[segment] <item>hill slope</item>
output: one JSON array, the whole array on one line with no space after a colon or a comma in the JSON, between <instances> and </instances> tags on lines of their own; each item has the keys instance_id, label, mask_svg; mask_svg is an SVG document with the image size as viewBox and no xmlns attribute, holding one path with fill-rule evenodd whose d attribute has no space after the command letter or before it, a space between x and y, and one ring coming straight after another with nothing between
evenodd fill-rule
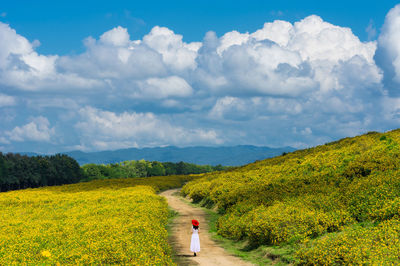
<instances>
[{"instance_id":1,"label":"hill slope","mask_svg":"<svg viewBox=\"0 0 400 266\"><path fill-rule=\"evenodd\" d=\"M142 159L150 161L169 162L178 162L183 161L188 163L192 163L200 165L218 165L233 166L242 165L262 159L276 156L286 152L294 151L295 149L290 147L274 148L250 146L219 147L189 147L181 148L172 146L164 147L136 149L138 148L123 149L112 151L91 152L87 153L79 151L66 152L66 154L77 160L81 165L89 163L104 164L115 163L130 160L140 160Z\"/></svg>"},{"instance_id":2,"label":"hill slope","mask_svg":"<svg viewBox=\"0 0 400 266\"><path fill-rule=\"evenodd\" d=\"M291 245L294 249L294 262L309 264L330 264L335 263L354 264L358 263L375 264L387 264L400 262L400 190L400 129L381 134L374 132L357 137L344 139L324 145L253 163L232 171L208 174L204 178L188 183L183 189L183 193L190 196L193 200L217 205L223 215L218 222L218 234L235 239L247 239L252 247L263 245Z\"/></svg>"}]
</instances>

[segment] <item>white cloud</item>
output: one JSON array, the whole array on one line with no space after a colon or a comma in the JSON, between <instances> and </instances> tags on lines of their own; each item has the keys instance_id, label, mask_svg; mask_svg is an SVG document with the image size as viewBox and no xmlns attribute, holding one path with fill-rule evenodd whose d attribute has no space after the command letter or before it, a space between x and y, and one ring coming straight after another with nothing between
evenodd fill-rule
<instances>
[{"instance_id":1,"label":"white cloud","mask_svg":"<svg viewBox=\"0 0 400 266\"><path fill-rule=\"evenodd\" d=\"M373 63L373 58L377 43L373 42L362 43L352 32L350 28L341 27L325 22L318 16L312 15L294 24L293 31L294 31L287 46L291 51L298 51L304 60L309 59L312 61L319 60L328 60L334 62L349 60L354 56L360 56L366 59L366 62Z\"/></svg>"},{"instance_id":2,"label":"white cloud","mask_svg":"<svg viewBox=\"0 0 400 266\"><path fill-rule=\"evenodd\" d=\"M193 94L193 90L191 86L183 79L177 76L172 76L165 78L151 78L139 83L140 92L135 92L132 96L135 98L152 98L159 99L171 97L188 97Z\"/></svg>"},{"instance_id":3,"label":"white cloud","mask_svg":"<svg viewBox=\"0 0 400 266\"><path fill-rule=\"evenodd\" d=\"M380 50L381 48L385 58L383 63L385 68L390 68L389 71L393 71L393 79L396 83L400 83L400 28L400 5L398 5L391 9L387 15L378 40L379 42Z\"/></svg>"},{"instance_id":4,"label":"white cloud","mask_svg":"<svg viewBox=\"0 0 400 266\"><path fill-rule=\"evenodd\" d=\"M77 56L45 56L37 54L30 43L4 23L0 30L9 40L4 58L8 60L10 65L4 73L4 84L26 89L37 90L53 87L92 88L103 91L107 88L121 96L132 95L136 98L151 98L158 99L170 96L186 97L194 94L193 88L213 94L223 94L227 96L260 96L264 95L294 97L300 96L315 91L329 91L343 88L342 78L336 70L342 65L357 57L365 69L368 65L368 74L363 82L380 83L381 76L373 60L376 47L376 42L361 43L349 28L339 27L323 21L320 17L313 15L293 24L279 20L265 24L263 28L253 33L228 32L219 38L209 33L202 42L183 43L182 36L165 27L155 27L141 40L131 40L127 29L119 26L102 34L98 40L90 37L85 40L87 51ZM353 83L359 82L361 77L357 76ZM176 87L172 88L171 83L175 83Z\"/></svg>"},{"instance_id":5,"label":"white cloud","mask_svg":"<svg viewBox=\"0 0 400 266\"><path fill-rule=\"evenodd\" d=\"M222 143L218 135L214 130L194 129L188 129L181 126L174 125L166 120L158 117L152 113L147 113L125 112L118 114L113 112L100 110L90 107L85 107L80 110L81 119L75 126L78 131L82 134L81 145L89 149L112 149L136 146L146 147L147 146L161 146L167 143L180 146L195 143Z\"/></svg>"},{"instance_id":6,"label":"white cloud","mask_svg":"<svg viewBox=\"0 0 400 266\"><path fill-rule=\"evenodd\" d=\"M201 43L195 42L187 44L182 41L182 35L176 34L168 28L155 26L149 34L143 37L143 43L147 45L162 55L164 63L168 66L174 71L182 71L186 69L192 69L196 68L196 64L195 60L197 56L197 50L201 47Z\"/></svg>"},{"instance_id":7,"label":"white cloud","mask_svg":"<svg viewBox=\"0 0 400 266\"><path fill-rule=\"evenodd\" d=\"M0 40L3 40L0 44L0 68L3 69L9 64L9 58L8 58L10 54L28 54L33 52L32 47L28 40L22 36L18 34L6 24L0 22Z\"/></svg>"},{"instance_id":8,"label":"white cloud","mask_svg":"<svg viewBox=\"0 0 400 266\"><path fill-rule=\"evenodd\" d=\"M18 89L36 91L61 88L86 88L95 85L99 85L94 81L83 78L76 74L66 74L58 73L56 69L56 62L59 56L50 56L40 55L34 51L34 46L37 46L37 41L31 43L24 37L18 34L8 25L0 22L0 54L0 84Z\"/></svg>"},{"instance_id":9,"label":"white cloud","mask_svg":"<svg viewBox=\"0 0 400 266\"><path fill-rule=\"evenodd\" d=\"M242 34L236 31L231 31L233 32L229 32L223 35L220 40L220 44L217 50L218 55L222 56L223 51L227 50L230 47L234 45L241 45L247 42L249 38L249 34L248 33Z\"/></svg>"},{"instance_id":10,"label":"white cloud","mask_svg":"<svg viewBox=\"0 0 400 266\"><path fill-rule=\"evenodd\" d=\"M102 36L101 34L100 40L102 43L107 44L114 46L126 46L128 45L130 41L130 37L128 33L126 28L121 28L123 27L119 26L107 32L105 32Z\"/></svg>"},{"instance_id":11,"label":"white cloud","mask_svg":"<svg viewBox=\"0 0 400 266\"><path fill-rule=\"evenodd\" d=\"M209 116L214 119L239 120L248 120L260 118L268 116L271 117L285 115L296 115L301 113L305 104L294 99L265 97L255 97L244 99L237 97L232 97L228 96L228 97L219 98L209 113Z\"/></svg>"},{"instance_id":12,"label":"white cloud","mask_svg":"<svg viewBox=\"0 0 400 266\"><path fill-rule=\"evenodd\" d=\"M27 141L50 142L52 137L55 133L55 127L51 128L48 119L42 116L40 116L35 118L29 123L21 127L17 126L13 130L4 132L10 140L20 142Z\"/></svg>"},{"instance_id":13,"label":"white cloud","mask_svg":"<svg viewBox=\"0 0 400 266\"><path fill-rule=\"evenodd\" d=\"M281 46L287 46L293 32L293 27L291 23L285 21L277 20L273 22L271 22L265 23L263 28L250 35L254 38L258 41L267 40L269 40L276 43Z\"/></svg>"},{"instance_id":14,"label":"white cloud","mask_svg":"<svg viewBox=\"0 0 400 266\"><path fill-rule=\"evenodd\" d=\"M209 116L215 119L222 119L239 120L248 118L249 113L255 114L252 109L255 107L249 102L240 98L227 96L222 98L218 99L214 106L210 111Z\"/></svg>"},{"instance_id":15,"label":"white cloud","mask_svg":"<svg viewBox=\"0 0 400 266\"><path fill-rule=\"evenodd\" d=\"M16 99L12 96L7 95L0 93L0 107L9 106L17 105L16 104Z\"/></svg>"},{"instance_id":16,"label":"white cloud","mask_svg":"<svg viewBox=\"0 0 400 266\"><path fill-rule=\"evenodd\" d=\"M163 82L165 83L178 82L178 73L186 73L196 68L196 58L200 43L186 43L182 41L182 36L176 34L167 28L155 26L142 40L131 40L126 28L118 27L104 33L98 41L90 37L85 40L85 44L87 48L86 52L75 57L64 56L58 60L60 69L65 72L81 75L86 78L91 78L95 79L104 86L110 87L114 90L125 91L129 94L139 82L143 93L143 97L147 97L148 92L142 88L147 84ZM190 85L186 83L184 95L189 92ZM138 98L142 98L136 90L135 94ZM182 90L182 81L177 90ZM173 89L167 88L166 94Z\"/></svg>"},{"instance_id":17,"label":"white cloud","mask_svg":"<svg viewBox=\"0 0 400 266\"><path fill-rule=\"evenodd\" d=\"M111 30L103 34L105 40L98 41L90 37L85 40L86 52L74 57L67 56L61 57L58 63L61 71L69 73L74 73L91 79L95 79L103 85L107 85L106 81L109 83L121 84L150 77L158 77L166 74L167 70L163 62L162 56L157 52L139 42L131 41L126 41L123 36L116 37L128 33L123 28Z\"/></svg>"},{"instance_id":18,"label":"white cloud","mask_svg":"<svg viewBox=\"0 0 400 266\"><path fill-rule=\"evenodd\" d=\"M218 39L214 34L207 35L199 52L199 68L196 72L196 81L214 93L223 94L231 96L262 96L307 97L311 94L346 88L351 83L353 88L361 83L369 87L375 86L381 82L382 75L379 69L375 64L373 58L376 48L376 42L361 42L352 32L349 28L339 27L323 21L320 17L313 15L293 24L279 20L272 23L266 23L262 29L250 34L246 33L242 34L235 31L227 33ZM351 76L338 70L349 64L353 64L357 70L364 70L366 74Z\"/></svg>"},{"instance_id":19,"label":"white cloud","mask_svg":"<svg viewBox=\"0 0 400 266\"><path fill-rule=\"evenodd\" d=\"M382 105L383 109L384 119L388 121L393 121L394 125L398 125L400 121L400 97L395 98L393 97L384 97L382 100Z\"/></svg>"},{"instance_id":20,"label":"white cloud","mask_svg":"<svg viewBox=\"0 0 400 266\"><path fill-rule=\"evenodd\" d=\"M38 122L33 121L23 126L16 124L28 115L37 116L57 110L53 115L61 118L58 122L75 143L64 144L90 150L139 146L184 145L230 143L248 143L280 146L292 143L299 146L313 145L349 134L361 133L365 130L387 129L396 126L399 110L398 95L391 95L385 81L388 77L400 83L400 5L390 11L378 41L361 42L351 29L334 25L313 14L295 23L278 20L266 23L256 32L228 32L219 37L209 31L201 42L184 42L182 36L167 28L157 26L141 39L132 39L127 28L118 26L98 36L85 38L86 51L75 56L41 55L35 51L38 41L31 43L8 25L0 23L0 89L7 88L0 95L0 107L5 106L18 120L8 121L6 127L14 130L8 131L7 140L11 140L11 132L15 133L13 141L28 139L28 130L35 139L50 140L52 134L50 125L40 127ZM378 51L384 54L384 62L377 67ZM13 94L13 90L31 90L29 95L22 91ZM46 138L44 132L50 132Z\"/></svg>"}]
</instances>

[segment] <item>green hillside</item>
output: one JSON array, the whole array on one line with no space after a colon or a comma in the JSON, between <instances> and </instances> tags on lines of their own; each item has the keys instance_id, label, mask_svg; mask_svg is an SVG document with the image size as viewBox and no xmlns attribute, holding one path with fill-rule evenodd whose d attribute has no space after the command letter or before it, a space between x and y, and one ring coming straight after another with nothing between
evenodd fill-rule
<instances>
[{"instance_id":1,"label":"green hillside","mask_svg":"<svg viewBox=\"0 0 400 266\"><path fill-rule=\"evenodd\" d=\"M217 226L220 235L237 240L246 240L252 249L261 245L274 246L294 246L293 262L304 264L381 264L400 263L400 169L400 129L386 133L371 132L354 138L347 138L313 148L297 151L281 156L253 163L231 171L206 174L203 178L190 182L183 187L182 193L189 196L195 201L217 206L221 214Z\"/></svg>"}]
</instances>

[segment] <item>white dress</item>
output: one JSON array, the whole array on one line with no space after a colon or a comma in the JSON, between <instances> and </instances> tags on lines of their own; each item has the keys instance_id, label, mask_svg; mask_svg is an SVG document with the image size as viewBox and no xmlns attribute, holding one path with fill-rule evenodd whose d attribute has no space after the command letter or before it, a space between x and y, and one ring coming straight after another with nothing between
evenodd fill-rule
<instances>
[{"instance_id":1,"label":"white dress","mask_svg":"<svg viewBox=\"0 0 400 266\"><path fill-rule=\"evenodd\" d=\"M200 250L200 242L199 238L198 229L196 229L192 228L192 234L191 239L190 250L193 252L199 252Z\"/></svg>"}]
</instances>

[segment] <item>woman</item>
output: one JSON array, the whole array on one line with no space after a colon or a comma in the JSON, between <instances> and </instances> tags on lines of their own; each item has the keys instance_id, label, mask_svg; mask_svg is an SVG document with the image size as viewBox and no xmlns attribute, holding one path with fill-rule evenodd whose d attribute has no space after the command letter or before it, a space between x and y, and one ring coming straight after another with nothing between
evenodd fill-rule
<instances>
[{"instance_id":1,"label":"woman","mask_svg":"<svg viewBox=\"0 0 400 266\"><path fill-rule=\"evenodd\" d=\"M192 220L192 232L190 248L191 251L194 252L194 256L196 256L196 253L200 251L199 231L199 222L196 220Z\"/></svg>"}]
</instances>

